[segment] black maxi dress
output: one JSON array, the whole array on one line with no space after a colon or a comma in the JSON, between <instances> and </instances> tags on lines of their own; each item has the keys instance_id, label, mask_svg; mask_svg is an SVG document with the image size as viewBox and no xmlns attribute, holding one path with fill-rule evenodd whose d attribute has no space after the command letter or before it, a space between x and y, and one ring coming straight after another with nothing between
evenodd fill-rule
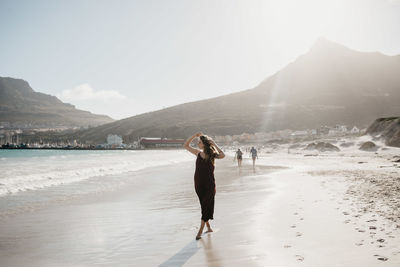
<instances>
[{"instance_id":1,"label":"black maxi dress","mask_svg":"<svg viewBox=\"0 0 400 267\"><path fill-rule=\"evenodd\" d=\"M196 161L196 168L194 178L195 190L200 202L202 215L201 219L206 222L211 219L213 219L214 207L214 200L216 191L214 173L214 166L211 161L207 159L203 159L200 155L200 153L198 153Z\"/></svg>"}]
</instances>

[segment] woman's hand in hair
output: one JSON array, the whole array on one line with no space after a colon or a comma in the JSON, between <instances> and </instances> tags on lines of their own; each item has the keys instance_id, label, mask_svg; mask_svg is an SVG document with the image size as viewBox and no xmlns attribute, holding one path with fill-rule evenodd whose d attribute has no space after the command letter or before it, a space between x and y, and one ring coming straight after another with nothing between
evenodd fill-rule
<instances>
[{"instance_id":1,"label":"woman's hand in hair","mask_svg":"<svg viewBox=\"0 0 400 267\"><path fill-rule=\"evenodd\" d=\"M224 153L214 141L215 140L210 139L210 141L211 145L215 147L217 150L219 154L218 155L216 158L221 159L225 157L225 154Z\"/></svg>"},{"instance_id":2,"label":"woman's hand in hair","mask_svg":"<svg viewBox=\"0 0 400 267\"><path fill-rule=\"evenodd\" d=\"M214 146L214 147L218 147L217 146L214 140L210 138L209 140L210 144Z\"/></svg>"},{"instance_id":3,"label":"woman's hand in hair","mask_svg":"<svg viewBox=\"0 0 400 267\"><path fill-rule=\"evenodd\" d=\"M194 135L197 137L199 137L203 135L203 133L201 132L199 132Z\"/></svg>"}]
</instances>

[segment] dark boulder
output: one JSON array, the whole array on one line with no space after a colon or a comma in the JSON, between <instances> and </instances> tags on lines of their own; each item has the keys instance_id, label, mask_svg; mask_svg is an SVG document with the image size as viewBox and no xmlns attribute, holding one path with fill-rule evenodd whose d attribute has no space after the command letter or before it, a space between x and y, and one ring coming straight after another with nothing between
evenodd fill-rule
<instances>
[{"instance_id":1,"label":"dark boulder","mask_svg":"<svg viewBox=\"0 0 400 267\"><path fill-rule=\"evenodd\" d=\"M368 142L365 142L361 145L359 149L365 151L367 151L372 152L377 150L379 148L375 145L376 144L370 141L366 141Z\"/></svg>"},{"instance_id":2,"label":"dark boulder","mask_svg":"<svg viewBox=\"0 0 400 267\"><path fill-rule=\"evenodd\" d=\"M323 142L319 142L317 143L311 143L307 145L306 150L317 150L321 152L328 152L326 151L335 152L339 152L340 150L337 146L330 144L332 143Z\"/></svg>"}]
</instances>

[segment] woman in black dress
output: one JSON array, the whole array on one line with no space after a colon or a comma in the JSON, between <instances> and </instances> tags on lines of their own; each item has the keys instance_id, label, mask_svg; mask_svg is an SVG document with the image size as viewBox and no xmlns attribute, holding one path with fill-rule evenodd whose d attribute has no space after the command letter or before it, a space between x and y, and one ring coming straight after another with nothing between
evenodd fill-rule
<instances>
[{"instance_id":1,"label":"woman in black dress","mask_svg":"<svg viewBox=\"0 0 400 267\"><path fill-rule=\"evenodd\" d=\"M196 169L194 177L195 190L200 202L202 215L200 228L196 236L196 240L200 240L205 224L207 227L207 232L213 232L208 220L213 219L214 205L214 199L216 191L215 186L214 169L215 163L215 159L221 159L225 157L224 153L215 143L211 138L201 133L198 133L188 138L184 145L185 149L197 156L196 163ZM201 150L191 147L190 144L195 137L199 137L198 146Z\"/></svg>"}]
</instances>

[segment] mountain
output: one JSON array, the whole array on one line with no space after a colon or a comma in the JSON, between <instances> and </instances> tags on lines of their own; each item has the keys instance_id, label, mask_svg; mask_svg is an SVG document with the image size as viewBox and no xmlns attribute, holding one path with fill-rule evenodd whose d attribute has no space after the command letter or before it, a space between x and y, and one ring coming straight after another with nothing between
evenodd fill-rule
<instances>
[{"instance_id":1,"label":"mountain","mask_svg":"<svg viewBox=\"0 0 400 267\"><path fill-rule=\"evenodd\" d=\"M8 122L13 125L33 127L50 127L63 126L67 127L90 126L96 126L114 121L109 116L93 114L89 112L77 109L73 105L64 103L56 97L34 91L27 82L21 79L17 79L5 77L0 77L0 122Z\"/></svg>"},{"instance_id":2,"label":"mountain","mask_svg":"<svg viewBox=\"0 0 400 267\"><path fill-rule=\"evenodd\" d=\"M358 52L328 40L320 38L309 51L273 75L263 81L255 88L223 96L179 105L153 112L143 114L117 121L78 133L73 137L82 140L90 140L100 142L104 141L106 136L111 133L122 135L126 143L143 136L177 137L184 138L197 131L202 131L211 135L227 135L286 129L299 130L309 128L316 128L322 125L344 124L351 126L355 125L362 128L366 127L378 117L392 116L400 113L400 56L389 56L376 52Z\"/></svg>"},{"instance_id":3,"label":"mountain","mask_svg":"<svg viewBox=\"0 0 400 267\"><path fill-rule=\"evenodd\" d=\"M400 117L391 117L387 118L380 118L375 120L368 128L366 133L378 138L382 138L385 141L386 145L398 147L400 147Z\"/></svg>"}]
</instances>

